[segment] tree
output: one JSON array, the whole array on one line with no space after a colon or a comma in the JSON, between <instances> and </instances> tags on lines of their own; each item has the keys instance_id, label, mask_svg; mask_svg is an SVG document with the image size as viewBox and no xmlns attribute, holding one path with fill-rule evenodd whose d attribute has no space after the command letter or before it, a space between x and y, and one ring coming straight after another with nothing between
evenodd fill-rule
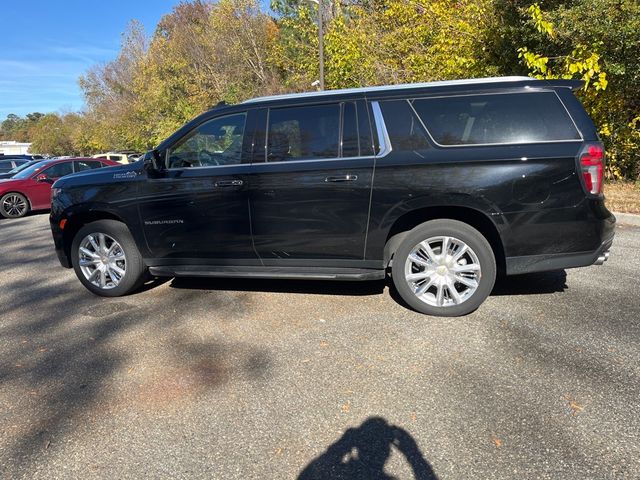
<instances>
[{"instance_id":1,"label":"tree","mask_svg":"<svg viewBox=\"0 0 640 480\"><path fill-rule=\"evenodd\" d=\"M262 13L254 0L223 0L217 3L196 0L178 4L171 13L162 18L152 38L147 40L140 25L133 22L124 36L120 54L114 61L91 69L80 81L87 103L86 118L92 120L82 125L82 143L93 149L133 148L142 150L156 145L187 121L221 101L237 102L252 96L280 91L280 83L277 71L270 63L268 53L277 36L277 28L270 17Z\"/></svg>"},{"instance_id":2,"label":"tree","mask_svg":"<svg viewBox=\"0 0 640 480\"><path fill-rule=\"evenodd\" d=\"M640 57L637 53L640 49L640 4L633 0L581 0L558 5L546 12L536 3L523 10L529 17L524 26L537 34L537 52L526 46L519 49L524 65L534 74L543 78L581 78L586 82L584 91L580 93L581 99L594 120L607 148L607 171L610 178L640 178L640 97L637 86L640 76ZM583 20L595 18L599 21L587 22Z\"/></svg>"},{"instance_id":3,"label":"tree","mask_svg":"<svg viewBox=\"0 0 640 480\"><path fill-rule=\"evenodd\" d=\"M40 117L38 121L30 130L30 135L32 144L31 151L55 156L70 155L77 155L81 153L74 144L73 137L81 118L78 114L72 113L61 115L51 113Z\"/></svg>"},{"instance_id":4,"label":"tree","mask_svg":"<svg viewBox=\"0 0 640 480\"><path fill-rule=\"evenodd\" d=\"M148 145L140 136L140 119L136 115L139 99L139 93L136 89L136 78L147 48L147 43L143 26L135 21L129 24L123 38L120 53L113 61L93 67L79 79L79 84L84 94L87 112L86 116L91 122L83 122L81 136L88 139L83 142L90 151L101 151L120 148L144 148Z\"/></svg>"}]
</instances>

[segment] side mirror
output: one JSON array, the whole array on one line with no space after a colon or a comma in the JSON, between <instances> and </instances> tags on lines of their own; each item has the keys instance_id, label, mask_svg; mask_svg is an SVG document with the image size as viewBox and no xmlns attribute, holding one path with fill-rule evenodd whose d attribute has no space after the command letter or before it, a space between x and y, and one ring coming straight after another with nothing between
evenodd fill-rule
<instances>
[{"instance_id":1,"label":"side mirror","mask_svg":"<svg viewBox=\"0 0 640 480\"><path fill-rule=\"evenodd\" d=\"M159 171L161 171L165 169L165 164L164 153L166 152L162 152L156 149L154 149L151 153L151 157L152 163L154 170Z\"/></svg>"},{"instance_id":2,"label":"side mirror","mask_svg":"<svg viewBox=\"0 0 640 480\"><path fill-rule=\"evenodd\" d=\"M47 175L43 173L36 176L36 182L41 183L49 183L53 184L54 183L52 179L50 179Z\"/></svg>"}]
</instances>

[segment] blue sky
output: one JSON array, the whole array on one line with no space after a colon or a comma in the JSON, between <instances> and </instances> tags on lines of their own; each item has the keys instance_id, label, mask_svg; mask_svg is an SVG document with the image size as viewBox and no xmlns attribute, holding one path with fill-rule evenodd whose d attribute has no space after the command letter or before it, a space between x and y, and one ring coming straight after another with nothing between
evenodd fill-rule
<instances>
[{"instance_id":1,"label":"blue sky","mask_svg":"<svg viewBox=\"0 0 640 480\"><path fill-rule=\"evenodd\" d=\"M91 66L115 58L118 52L122 33L130 20L136 19L142 22L148 34L152 33L161 16L169 12L180 0L110 0L101 2L82 0L3 0L0 4L0 122L10 113L21 115L35 111L42 112L80 110L84 104L76 79Z\"/></svg>"}]
</instances>

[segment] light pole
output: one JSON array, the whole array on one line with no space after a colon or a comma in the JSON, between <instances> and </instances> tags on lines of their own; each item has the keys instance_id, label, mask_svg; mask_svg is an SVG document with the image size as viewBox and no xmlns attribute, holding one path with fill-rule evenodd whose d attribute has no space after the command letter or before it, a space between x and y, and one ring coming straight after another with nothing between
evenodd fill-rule
<instances>
[{"instance_id":1,"label":"light pole","mask_svg":"<svg viewBox=\"0 0 640 480\"><path fill-rule=\"evenodd\" d=\"M323 25L324 14L323 7L323 0L307 0L318 5L318 29L319 51L319 87L321 91L325 89L324 78L324 44L323 36L324 38Z\"/></svg>"}]
</instances>

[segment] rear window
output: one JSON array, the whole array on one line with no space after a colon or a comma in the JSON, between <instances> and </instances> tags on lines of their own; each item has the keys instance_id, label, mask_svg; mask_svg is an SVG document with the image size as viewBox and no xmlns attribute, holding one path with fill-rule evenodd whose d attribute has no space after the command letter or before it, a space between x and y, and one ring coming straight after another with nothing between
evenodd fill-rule
<instances>
[{"instance_id":1,"label":"rear window","mask_svg":"<svg viewBox=\"0 0 640 480\"><path fill-rule=\"evenodd\" d=\"M429 145L426 134L419 120L413 112L409 104L406 100L392 100L380 102L382 112L385 120L385 124L392 147L395 151L418 151L428 149Z\"/></svg>"},{"instance_id":2,"label":"rear window","mask_svg":"<svg viewBox=\"0 0 640 480\"><path fill-rule=\"evenodd\" d=\"M535 93L491 94L415 99L411 103L436 142L441 145L472 145L580 140L580 136L572 120L557 96L554 92L537 92Z\"/></svg>"},{"instance_id":3,"label":"rear window","mask_svg":"<svg viewBox=\"0 0 640 480\"><path fill-rule=\"evenodd\" d=\"M337 158L339 154L340 108L339 104L281 108L270 109L268 124L268 139L267 162L307 159Z\"/></svg>"},{"instance_id":4,"label":"rear window","mask_svg":"<svg viewBox=\"0 0 640 480\"><path fill-rule=\"evenodd\" d=\"M93 169L101 168L103 166L101 162L97 161L77 161L75 162L74 163L74 168L75 172L79 172L88 170Z\"/></svg>"}]
</instances>

